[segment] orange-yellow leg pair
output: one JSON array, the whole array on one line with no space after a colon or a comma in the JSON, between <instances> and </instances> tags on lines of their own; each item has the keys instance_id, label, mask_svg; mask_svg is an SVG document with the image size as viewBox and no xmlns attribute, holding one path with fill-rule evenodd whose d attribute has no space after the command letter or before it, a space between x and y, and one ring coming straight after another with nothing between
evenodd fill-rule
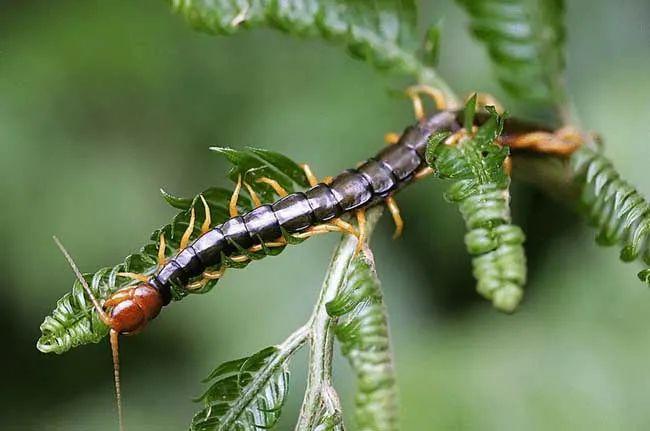
<instances>
[{"instance_id":1,"label":"orange-yellow leg pair","mask_svg":"<svg viewBox=\"0 0 650 431\"><path fill-rule=\"evenodd\" d=\"M187 227L181 238L179 245L180 250L185 249L189 243L194 230L195 220L196 217L194 207L190 208L190 219ZM156 269L162 267L166 262L166 242L164 233L161 233L159 239L159 243ZM201 235L209 231L211 223L211 212L208 204L203 196L199 195L204 208L205 218L203 223L201 226ZM150 276L143 274L128 272L120 272L117 275L143 282L147 282Z\"/></svg>"},{"instance_id":2,"label":"orange-yellow leg pair","mask_svg":"<svg viewBox=\"0 0 650 431\"><path fill-rule=\"evenodd\" d=\"M298 238L307 238L311 236L331 232L338 232L350 234L358 238L356 252L360 251L365 241L365 210L357 210L355 214L358 224L358 228L356 228L349 223L339 218L334 219L328 223L312 227L305 232L294 235ZM309 184L312 187L316 186L319 182L317 178L314 174L309 165L303 163L302 167ZM328 185L332 180L332 177L327 177L322 181Z\"/></svg>"},{"instance_id":3,"label":"orange-yellow leg pair","mask_svg":"<svg viewBox=\"0 0 650 431\"><path fill-rule=\"evenodd\" d=\"M502 140L504 145L508 145L510 148L517 149L530 150L535 152L565 157L569 156L579 148L584 142L584 137L576 130L571 125L560 129L554 132L535 132L506 137Z\"/></svg>"}]
</instances>

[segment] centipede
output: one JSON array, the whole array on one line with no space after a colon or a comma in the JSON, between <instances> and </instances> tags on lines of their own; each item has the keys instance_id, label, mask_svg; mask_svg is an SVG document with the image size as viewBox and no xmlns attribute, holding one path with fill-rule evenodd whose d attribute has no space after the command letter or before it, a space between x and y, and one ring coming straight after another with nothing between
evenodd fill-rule
<instances>
[{"instance_id":1,"label":"centipede","mask_svg":"<svg viewBox=\"0 0 650 431\"><path fill-rule=\"evenodd\" d=\"M197 196L203 219L196 235L198 220L194 204L189 204L190 218L174 255L168 257L165 230L159 231L156 270L150 274L130 272L109 272L110 280L122 277L133 282L113 292L106 289L101 292L101 298L97 298L89 286L90 279L81 273L63 245L54 238L76 275L95 312L91 319L97 319L108 328L113 354L114 370L120 428L123 429L120 395L118 336L139 334L176 296L199 291L221 279L227 268L249 263L257 253L272 255L272 251L324 233L335 232L354 235L358 238L358 247L362 247L366 209L376 205L387 205L395 223L395 238L401 234L404 224L394 195L407 186L435 172L426 159L426 148L433 136L453 135L462 130L466 115L462 110L448 109L430 89L419 87L408 93L413 100L417 121L405 128L401 134L386 134L387 145L374 156L336 176L319 181L308 164L300 166L309 186L305 191L288 192L278 181L266 176L257 177L257 181L266 185L278 199L265 204L240 174L235 173L235 187L229 200L226 221L213 224L213 214L205 196ZM522 151L531 151L559 156L569 156L576 147L560 138L553 130L509 117L504 121L499 141L502 147ZM437 100L437 112L431 115L424 114L420 93L428 94ZM252 202L252 210L240 212L242 190L247 190ZM493 118L487 111L472 116L472 123L479 126ZM46 319L45 326L57 324ZM356 226L351 222L350 217L356 218Z\"/></svg>"}]
</instances>

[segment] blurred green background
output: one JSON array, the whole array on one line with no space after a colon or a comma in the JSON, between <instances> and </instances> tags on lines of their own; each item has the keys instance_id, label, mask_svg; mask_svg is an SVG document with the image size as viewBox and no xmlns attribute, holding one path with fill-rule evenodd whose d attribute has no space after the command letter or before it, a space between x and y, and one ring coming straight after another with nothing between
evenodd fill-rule
<instances>
[{"instance_id":1,"label":"blurred green background","mask_svg":"<svg viewBox=\"0 0 650 431\"><path fill-rule=\"evenodd\" d=\"M405 79L382 75L319 40L301 41L276 32L257 30L224 39L195 33L163 1L3 1L0 16L0 221L2 291L0 322L3 336L0 429L78 430L117 429L108 343L81 347L63 356L43 355L35 349L39 323L71 285L73 276L50 238L58 234L85 271L116 263L143 244L152 229L169 221L174 213L157 194L160 187L187 196L211 185L225 185L225 162L207 150L210 145L242 147L250 144L282 152L299 161L309 161L319 175L333 174L372 154L383 145L382 136L413 121L409 104L388 94L409 84ZM463 225L455 207L442 201L442 186L431 180L408 189L398 197L407 225L402 240L390 241L391 223L384 219L374 241L379 273L384 284L391 321L405 430L578 430L650 429L650 367L650 293L635 277L638 266L618 263L616 250L596 249L592 233L571 213L528 186L514 186L515 221L527 229L530 278L524 304L515 316L502 316L476 295L462 239ZM196 407L190 399L203 389L199 382L218 362L243 356L282 340L308 317L336 239L334 235L291 248L281 255L230 273L213 292L168 307L144 334L122 341L123 389L127 430L185 430ZM619 2L577 0L568 2L570 88L587 127L601 132L617 168L649 196L650 4L645 0ZM441 72L459 92L490 91L508 102L495 84L485 53L465 33L466 18L451 1L435 1L422 6L422 25L444 18ZM290 429L298 410L305 378L303 352L294 361L291 394L280 429ZM335 378L347 406L354 388L346 362L339 358Z\"/></svg>"}]
</instances>

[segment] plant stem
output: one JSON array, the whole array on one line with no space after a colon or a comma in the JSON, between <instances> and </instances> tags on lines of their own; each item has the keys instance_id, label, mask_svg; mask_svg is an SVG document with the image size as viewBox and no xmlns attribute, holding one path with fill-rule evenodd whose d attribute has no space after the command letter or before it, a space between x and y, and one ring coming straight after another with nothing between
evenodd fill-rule
<instances>
[{"instance_id":1,"label":"plant stem","mask_svg":"<svg viewBox=\"0 0 650 431\"><path fill-rule=\"evenodd\" d=\"M334 252L316 304L307 325L310 329L310 351L307 387L295 431L310 431L317 425L323 411L332 416L340 416L340 403L331 381L334 334L336 319L329 316L326 309L326 304L336 296L345 281L349 264L354 256L357 243L357 238L351 235L344 235ZM375 207L367 211L366 230L366 238L369 239L383 211L383 207Z\"/></svg>"}]
</instances>

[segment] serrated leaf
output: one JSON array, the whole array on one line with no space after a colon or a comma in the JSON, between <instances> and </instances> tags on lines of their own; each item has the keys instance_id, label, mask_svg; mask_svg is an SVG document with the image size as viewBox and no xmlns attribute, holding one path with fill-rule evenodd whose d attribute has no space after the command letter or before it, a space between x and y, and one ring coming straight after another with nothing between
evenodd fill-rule
<instances>
[{"instance_id":1,"label":"serrated leaf","mask_svg":"<svg viewBox=\"0 0 650 431\"><path fill-rule=\"evenodd\" d=\"M274 180L288 192L293 192L297 184L300 188L308 186L304 173L300 176L301 167L288 158L278 153L256 149L239 150L225 147L210 147L211 150L226 157L233 166L227 176L235 183L240 177L263 201L271 202L278 196L271 186L258 180L268 178ZM241 192L249 193L248 188L244 187Z\"/></svg>"},{"instance_id":2,"label":"serrated leaf","mask_svg":"<svg viewBox=\"0 0 650 431\"><path fill-rule=\"evenodd\" d=\"M251 148L247 149L275 168L279 173L287 176L291 180L305 188L310 185L303 169L296 163L294 161L279 153L259 148Z\"/></svg>"},{"instance_id":3,"label":"serrated leaf","mask_svg":"<svg viewBox=\"0 0 650 431\"><path fill-rule=\"evenodd\" d=\"M465 239L467 250L472 255L473 273L477 281L477 291L483 296L492 301L493 305L501 311L510 312L514 311L522 297L526 276L526 261L523 247L524 235L520 228L511 224L509 201L509 176L505 173L503 165L509 151L507 147L502 147L495 142L503 127L503 118L490 108L490 117L473 134L469 134L452 145L431 145L427 150L427 157L438 178L455 180L444 195L449 202L457 203L468 230ZM464 114L467 125L472 124L473 120L468 122L473 111L471 98Z\"/></svg>"},{"instance_id":4,"label":"serrated leaf","mask_svg":"<svg viewBox=\"0 0 650 431\"><path fill-rule=\"evenodd\" d=\"M497 75L503 87L512 95L522 99L562 105L566 98L564 84L564 51L565 31L563 22L564 16L564 0L457 0L460 5L466 9L471 18L470 27L474 36L485 44L495 65Z\"/></svg>"},{"instance_id":5,"label":"serrated leaf","mask_svg":"<svg viewBox=\"0 0 650 431\"><path fill-rule=\"evenodd\" d=\"M216 34L229 35L241 29L265 26L301 36L320 36L333 42L343 44L352 55L369 62L379 68L410 69L417 60L414 54L417 43L415 36L416 24L416 7L413 0L377 0L372 2L336 0L298 0L286 1L264 0L242 0L235 2L228 0L172 0L173 8L184 16L198 30Z\"/></svg>"},{"instance_id":6,"label":"serrated leaf","mask_svg":"<svg viewBox=\"0 0 650 431\"><path fill-rule=\"evenodd\" d=\"M157 256L160 234L164 233L166 244L165 256L170 257L177 253L181 238L189 224L190 209L194 208L196 220L191 239L197 238L200 234L201 221L205 219L204 206L199 196L203 196L210 209L213 227L229 218L229 202L233 191L214 186L191 198L181 198L161 189L162 197L173 207L182 210L173 219L171 223L156 230L150 235L150 242L143 246L139 252L126 257L124 262L113 267L100 269L93 274L87 274L91 290L100 301L107 299L113 292L136 283L128 278L117 276L117 272L129 272L150 275L157 270ZM63 353L72 348L83 344L99 342L108 333L108 328L101 322L79 283L75 281L71 292L61 297L51 315L45 318L40 328L42 334L37 343L37 348L43 352ZM259 150L255 152L221 148L218 151L234 164L231 174L242 173L245 179L259 196L267 202L273 202L277 197L269 186L254 181L262 175L279 181L289 192L301 186L297 165L289 159L276 153ZM237 262L224 256L222 260L225 266L235 268L245 267L252 261L280 253L285 247L264 247L257 252L240 251L251 259L245 262ZM252 209L251 200L245 196L245 189L238 198L238 210L242 213ZM190 293L181 286L173 286L171 299L180 300ZM209 292L218 280L211 280L202 289L191 291L198 294ZM283 232L288 244L301 243L302 239L294 238Z\"/></svg>"},{"instance_id":7,"label":"serrated leaf","mask_svg":"<svg viewBox=\"0 0 650 431\"><path fill-rule=\"evenodd\" d=\"M163 199L173 207L178 209L185 210L189 209L192 203L192 199L179 197L171 194L166 191L162 188L160 188L161 195L163 196Z\"/></svg>"},{"instance_id":8,"label":"serrated leaf","mask_svg":"<svg viewBox=\"0 0 650 431\"><path fill-rule=\"evenodd\" d=\"M306 339L306 332L299 331L287 339L283 344L266 348L248 357L226 362L215 368L204 382L210 384L209 388L195 401L203 403L203 408L195 414L190 427L192 431L232 430L252 431L270 429L278 422L288 390L288 382L289 378L288 361Z\"/></svg>"},{"instance_id":9,"label":"serrated leaf","mask_svg":"<svg viewBox=\"0 0 650 431\"><path fill-rule=\"evenodd\" d=\"M355 418L358 429L391 431L398 429L398 408L395 373L389 338L387 316L380 285L374 267L374 263L369 255L361 253L352 260L348 269L345 282L337 295L326 307L329 314L340 319L336 328L336 334L341 344L342 352L350 362L357 379L357 393L355 397Z\"/></svg>"},{"instance_id":10,"label":"serrated leaf","mask_svg":"<svg viewBox=\"0 0 650 431\"><path fill-rule=\"evenodd\" d=\"M638 259L650 266L650 203L630 184L623 180L610 161L596 150L583 146L572 155L571 164L576 182L583 189L582 198L583 209L590 221L599 232L597 239L598 245L609 246L619 244L621 248L620 259L626 262L634 261ZM650 268L641 271L638 276L642 281L650 284Z\"/></svg>"}]
</instances>

